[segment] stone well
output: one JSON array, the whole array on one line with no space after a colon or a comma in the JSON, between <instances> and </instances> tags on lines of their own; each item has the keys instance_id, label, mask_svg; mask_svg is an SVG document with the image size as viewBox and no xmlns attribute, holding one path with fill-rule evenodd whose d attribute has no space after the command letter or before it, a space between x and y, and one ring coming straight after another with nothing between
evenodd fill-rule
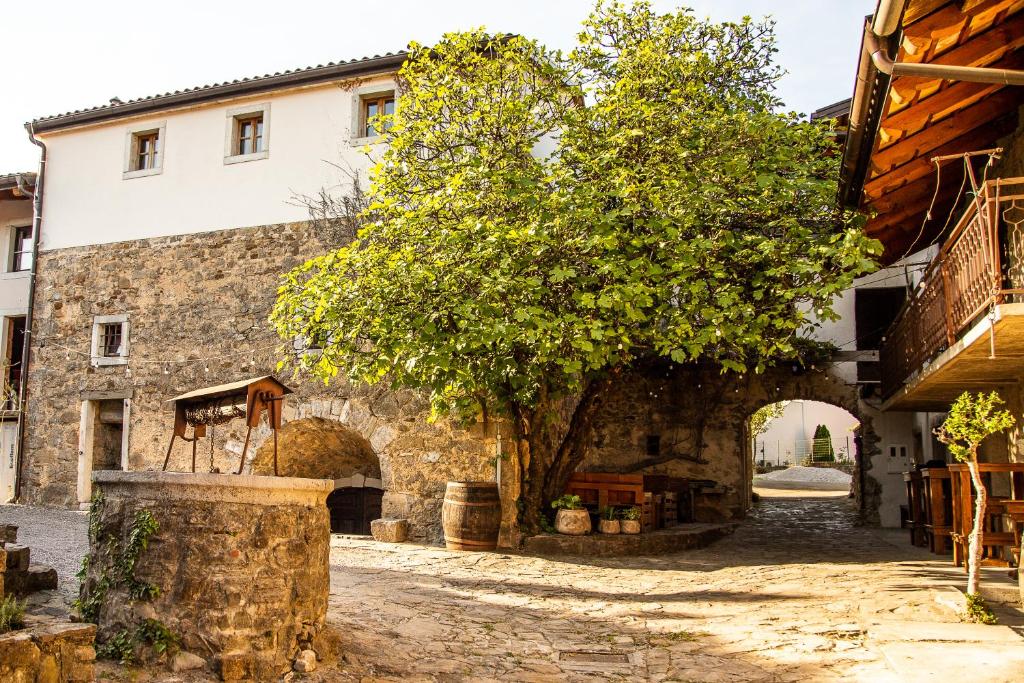
<instances>
[{"instance_id":1,"label":"stone well","mask_svg":"<svg viewBox=\"0 0 1024 683\"><path fill-rule=\"evenodd\" d=\"M325 500L333 485L331 481L297 478L163 472L98 471L92 477L98 494L91 513L89 566L82 590L83 600L99 594L97 641L103 643L122 634L139 633L139 626L159 622L179 639L181 648L206 659L226 680L246 679L271 680L288 671L300 650L322 648L329 589L329 523ZM132 567L130 560L131 535L150 514L158 526ZM138 656L146 657L144 638Z\"/></svg>"}]
</instances>

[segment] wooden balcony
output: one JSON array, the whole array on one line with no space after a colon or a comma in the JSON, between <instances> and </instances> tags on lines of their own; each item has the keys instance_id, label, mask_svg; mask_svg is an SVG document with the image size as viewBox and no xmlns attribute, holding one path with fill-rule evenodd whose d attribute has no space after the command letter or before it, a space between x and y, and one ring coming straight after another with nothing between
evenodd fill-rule
<instances>
[{"instance_id":1,"label":"wooden balcony","mask_svg":"<svg viewBox=\"0 0 1024 683\"><path fill-rule=\"evenodd\" d=\"M935 260L931 263L886 334L880 353L884 410L945 410L956 396L966 390L982 390L1015 383L1024 375L1024 177L987 181L960 218Z\"/></svg>"}]
</instances>

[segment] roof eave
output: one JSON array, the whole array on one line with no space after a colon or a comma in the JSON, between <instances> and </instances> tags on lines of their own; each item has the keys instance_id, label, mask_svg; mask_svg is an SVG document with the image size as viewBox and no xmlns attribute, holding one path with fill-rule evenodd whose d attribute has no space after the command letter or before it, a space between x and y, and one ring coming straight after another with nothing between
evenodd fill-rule
<instances>
[{"instance_id":1,"label":"roof eave","mask_svg":"<svg viewBox=\"0 0 1024 683\"><path fill-rule=\"evenodd\" d=\"M34 120L24 125L37 134L56 131L64 129L215 101L351 78L390 73L398 70L407 57L407 52L351 63L346 63L230 83L164 95L131 102Z\"/></svg>"}]
</instances>

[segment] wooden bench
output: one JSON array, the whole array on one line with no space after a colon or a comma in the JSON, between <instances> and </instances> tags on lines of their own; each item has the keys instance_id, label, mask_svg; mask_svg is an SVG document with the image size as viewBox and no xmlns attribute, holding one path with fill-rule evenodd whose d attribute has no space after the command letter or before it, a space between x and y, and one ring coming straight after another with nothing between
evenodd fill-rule
<instances>
[{"instance_id":1,"label":"wooden bench","mask_svg":"<svg viewBox=\"0 0 1024 683\"><path fill-rule=\"evenodd\" d=\"M609 506L642 506L644 502L643 475L598 473L573 473L570 478L565 493L579 496L585 506L596 506L598 511Z\"/></svg>"}]
</instances>

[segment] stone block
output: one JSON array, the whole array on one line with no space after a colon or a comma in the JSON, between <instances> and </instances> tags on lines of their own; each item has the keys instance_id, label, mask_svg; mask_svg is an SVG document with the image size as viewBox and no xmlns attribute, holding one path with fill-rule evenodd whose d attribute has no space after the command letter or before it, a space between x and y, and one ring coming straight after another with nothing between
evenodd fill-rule
<instances>
[{"instance_id":1,"label":"stone block","mask_svg":"<svg viewBox=\"0 0 1024 683\"><path fill-rule=\"evenodd\" d=\"M371 521L371 533L374 539L381 542L398 543L408 540L409 526L407 519L391 519L383 518Z\"/></svg>"},{"instance_id":2,"label":"stone block","mask_svg":"<svg viewBox=\"0 0 1024 683\"><path fill-rule=\"evenodd\" d=\"M26 546L12 543L6 545L5 549L6 557L6 571L28 571L30 564L30 549Z\"/></svg>"},{"instance_id":3,"label":"stone block","mask_svg":"<svg viewBox=\"0 0 1024 683\"><path fill-rule=\"evenodd\" d=\"M0 524L0 546L6 543L15 543L17 540L17 534L18 528L16 525L6 524Z\"/></svg>"},{"instance_id":4,"label":"stone block","mask_svg":"<svg viewBox=\"0 0 1024 683\"><path fill-rule=\"evenodd\" d=\"M309 649L300 651L293 664L293 668L296 672L303 673L310 673L316 670L317 661L315 652Z\"/></svg>"},{"instance_id":5,"label":"stone block","mask_svg":"<svg viewBox=\"0 0 1024 683\"><path fill-rule=\"evenodd\" d=\"M43 590L53 590L57 588L58 582L57 572L54 568L43 565L34 564L29 566L27 580L27 591L32 592Z\"/></svg>"},{"instance_id":6,"label":"stone block","mask_svg":"<svg viewBox=\"0 0 1024 683\"><path fill-rule=\"evenodd\" d=\"M178 672L199 669L205 667L206 663L204 659L190 652L180 651L172 659L170 663L170 667L173 672Z\"/></svg>"}]
</instances>

